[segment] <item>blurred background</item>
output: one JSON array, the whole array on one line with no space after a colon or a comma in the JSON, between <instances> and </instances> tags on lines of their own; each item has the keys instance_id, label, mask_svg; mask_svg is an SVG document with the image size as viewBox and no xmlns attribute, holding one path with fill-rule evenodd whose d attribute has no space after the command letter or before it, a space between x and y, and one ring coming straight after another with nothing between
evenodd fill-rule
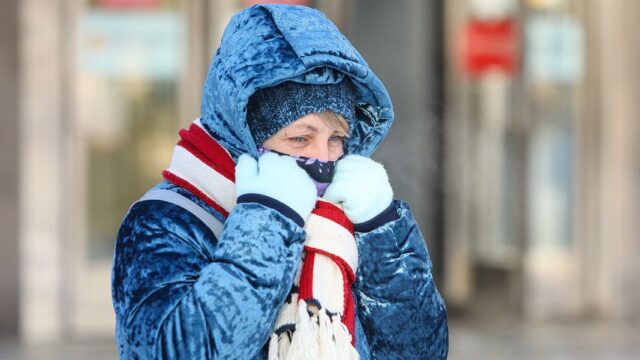
<instances>
[{"instance_id":1,"label":"blurred background","mask_svg":"<svg viewBox=\"0 0 640 360\"><path fill-rule=\"evenodd\" d=\"M396 114L395 125L375 156L388 169L397 198L409 201L429 247L437 283L446 300L450 319L450 359L640 359L640 216L640 41L637 37L640 0L312 0L274 2L303 4L320 9L332 19L357 48L390 91ZM201 89L208 64L229 18L240 9L262 1L218 0L2 0L0 12L0 359L116 359L110 289L110 270L115 234L128 206L161 179L160 171L168 166L178 130L198 116Z\"/></svg>"}]
</instances>

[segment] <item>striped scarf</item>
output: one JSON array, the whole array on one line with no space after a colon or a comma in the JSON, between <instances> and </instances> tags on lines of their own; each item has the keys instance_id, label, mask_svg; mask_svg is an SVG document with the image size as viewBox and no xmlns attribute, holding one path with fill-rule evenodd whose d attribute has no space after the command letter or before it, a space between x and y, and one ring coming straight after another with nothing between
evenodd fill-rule
<instances>
[{"instance_id":1,"label":"striped scarf","mask_svg":"<svg viewBox=\"0 0 640 360\"><path fill-rule=\"evenodd\" d=\"M268 360L300 359L358 359L359 355L355 349L355 310L351 286L354 282L358 259L352 224L339 207L319 198L312 213L306 220L305 226L306 238L300 267L288 296L279 310L269 343ZM206 132L198 118L188 128L179 131L180 139L174 150L170 167L163 171L164 178L174 184L188 190L226 217L236 204L235 185L235 164L229 153Z\"/></svg>"}]
</instances>

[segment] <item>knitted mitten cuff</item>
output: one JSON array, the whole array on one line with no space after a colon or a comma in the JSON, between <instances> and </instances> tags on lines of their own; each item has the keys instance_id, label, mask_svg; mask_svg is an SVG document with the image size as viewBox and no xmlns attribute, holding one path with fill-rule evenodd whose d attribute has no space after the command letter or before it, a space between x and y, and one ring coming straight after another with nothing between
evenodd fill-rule
<instances>
[{"instance_id":1,"label":"knitted mitten cuff","mask_svg":"<svg viewBox=\"0 0 640 360\"><path fill-rule=\"evenodd\" d=\"M394 221L400 218L400 216L397 210L395 201L392 201L390 205L381 213L370 220L358 224L354 224L354 231L363 233L371 231L389 222Z\"/></svg>"}]
</instances>

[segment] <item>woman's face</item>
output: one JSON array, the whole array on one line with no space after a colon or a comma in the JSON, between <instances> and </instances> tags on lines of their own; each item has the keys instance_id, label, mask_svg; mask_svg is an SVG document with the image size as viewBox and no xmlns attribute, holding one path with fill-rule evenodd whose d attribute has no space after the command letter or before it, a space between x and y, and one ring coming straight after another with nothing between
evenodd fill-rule
<instances>
[{"instance_id":1,"label":"woman's face","mask_svg":"<svg viewBox=\"0 0 640 360\"><path fill-rule=\"evenodd\" d=\"M315 113L312 113L300 118L282 129L264 142L261 146L283 153L296 156L310 157L325 161L331 161L335 160L342 155L345 138L343 132L331 126Z\"/></svg>"}]
</instances>

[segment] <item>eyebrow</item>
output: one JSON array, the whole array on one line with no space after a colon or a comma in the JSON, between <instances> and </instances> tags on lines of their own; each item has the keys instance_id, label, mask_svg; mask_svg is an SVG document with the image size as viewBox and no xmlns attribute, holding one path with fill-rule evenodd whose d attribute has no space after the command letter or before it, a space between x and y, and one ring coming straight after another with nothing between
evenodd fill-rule
<instances>
[{"instance_id":1,"label":"eyebrow","mask_svg":"<svg viewBox=\"0 0 640 360\"><path fill-rule=\"evenodd\" d=\"M318 128L312 125L308 124L302 124L298 125L294 125L294 128L305 128L313 132L317 132L319 131Z\"/></svg>"},{"instance_id":2,"label":"eyebrow","mask_svg":"<svg viewBox=\"0 0 640 360\"><path fill-rule=\"evenodd\" d=\"M293 126L293 129L307 129L311 131L311 132L318 133L319 129L316 127L310 124L306 124L302 123L304 124L298 124ZM345 136L349 135L337 129L334 129L332 133L335 134L340 134ZM286 131L284 131L283 136L286 136L285 137L290 135L290 133Z\"/></svg>"}]
</instances>

